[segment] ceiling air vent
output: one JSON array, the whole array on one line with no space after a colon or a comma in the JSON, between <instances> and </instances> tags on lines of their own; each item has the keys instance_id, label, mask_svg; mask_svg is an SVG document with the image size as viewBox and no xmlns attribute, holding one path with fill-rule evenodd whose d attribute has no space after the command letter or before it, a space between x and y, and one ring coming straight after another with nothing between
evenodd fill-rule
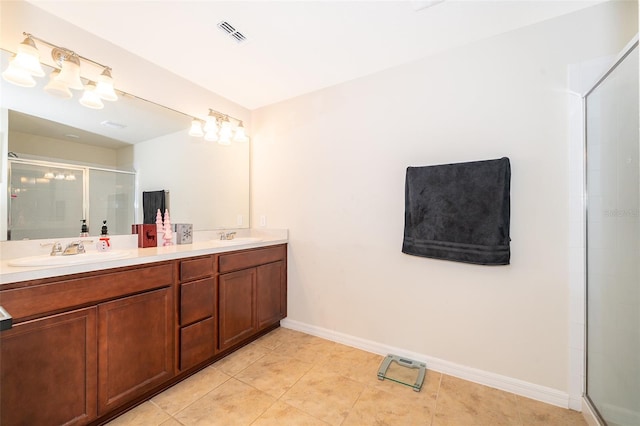
<instances>
[{"instance_id":1,"label":"ceiling air vent","mask_svg":"<svg viewBox=\"0 0 640 426\"><path fill-rule=\"evenodd\" d=\"M234 28L232 25L225 21L220 21L217 25L220 29L229 35L234 40L239 43L245 42L247 40L246 36Z\"/></svg>"}]
</instances>

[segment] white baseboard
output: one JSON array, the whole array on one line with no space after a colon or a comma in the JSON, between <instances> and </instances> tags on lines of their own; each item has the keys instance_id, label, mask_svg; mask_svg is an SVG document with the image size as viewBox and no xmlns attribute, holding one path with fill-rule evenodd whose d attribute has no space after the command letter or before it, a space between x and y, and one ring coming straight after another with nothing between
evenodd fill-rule
<instances>
[{"instance_id":1,"label":"white baseboard","mask_svg":"<svg viewBox=\"0 0 640 426\"><path fill-rule=\"evenodd\" d=\"M582 400L582 414L588 425L589 426L603 426L599 420L597 415L593 411L588 401L583 397Z\"/></svg>"},{"instance_id":2,"label":"white baseboard","mask_svg":"<svg viewBox=\"0 0 640 426\"><path fill-rule=\"evenodd\" d=\"M289 319L285 319L280 322L282 327L303 332L332 341L381 355L393 354L426 363L429 369L470 381L564 408L569 408L569 396L566 392L489 372L457 364L444 360L413 352L338 332Z\"/></svg>"}]
</instances>

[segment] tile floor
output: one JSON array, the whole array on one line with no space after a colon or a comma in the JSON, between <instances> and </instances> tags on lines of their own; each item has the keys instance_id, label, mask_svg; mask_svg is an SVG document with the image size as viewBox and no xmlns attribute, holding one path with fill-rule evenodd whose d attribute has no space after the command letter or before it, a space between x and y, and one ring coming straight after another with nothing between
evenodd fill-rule
<instances>
[{"instance_id":1,"label":"tile floor","mask_svg":"<svg viewBox=\"0 0 640 426\"><path fill-rule=\"evenodd\" d=\"M428 370L422 390L418 393L406 386L387 380L377 380L377 372L383 357L289 329L279 328L268 334L112 421L109 426L131 425L150 426L232 425L273 426L293 425L298 426L332 425L355 426L382 425L444 425L465 426L532 425L557 426L586 425L580 413L560 408Z\"/></svg>"}]
</instances>

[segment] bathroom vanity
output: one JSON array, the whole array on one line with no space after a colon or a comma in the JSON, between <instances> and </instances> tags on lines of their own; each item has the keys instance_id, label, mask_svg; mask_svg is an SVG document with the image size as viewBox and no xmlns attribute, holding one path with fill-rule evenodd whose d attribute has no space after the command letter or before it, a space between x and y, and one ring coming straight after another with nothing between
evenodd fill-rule
<instances>
[{"instance_id":1,"label":"bathroom vanity","mask_svg":"<svg viewBox=\"0 0 640 426\"><path fill-rule=\"evenodd\" d=\"M146 256L138 263L132 258L123 266L5 283L0 286L0 304L13 316L13 327L0 333L0 424L6 426L22 424L37 425L73 425L100 424L158 393L278 326L287 313L286 283L287 247L282 241L253 244L248 247L233 247L178 251L168 256Z\"/></svg>"}]
</instances>

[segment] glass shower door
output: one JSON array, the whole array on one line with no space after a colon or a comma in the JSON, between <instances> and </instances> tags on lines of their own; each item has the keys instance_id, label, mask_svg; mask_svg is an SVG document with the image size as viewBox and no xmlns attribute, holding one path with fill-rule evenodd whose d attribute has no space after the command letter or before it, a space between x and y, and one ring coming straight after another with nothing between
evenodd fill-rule
<instances>
[{"instance_id":1,"label":"glass shower door","mask_svg":"<svg viewBox=\"0 0 640 426\"><path fill-rule=\"evenodd\" d=\"M640 207L639 138L638 43L586 97L586 143L587 261L587 398L608 426L640 425Z\"/></svg>"}]
</instances>

